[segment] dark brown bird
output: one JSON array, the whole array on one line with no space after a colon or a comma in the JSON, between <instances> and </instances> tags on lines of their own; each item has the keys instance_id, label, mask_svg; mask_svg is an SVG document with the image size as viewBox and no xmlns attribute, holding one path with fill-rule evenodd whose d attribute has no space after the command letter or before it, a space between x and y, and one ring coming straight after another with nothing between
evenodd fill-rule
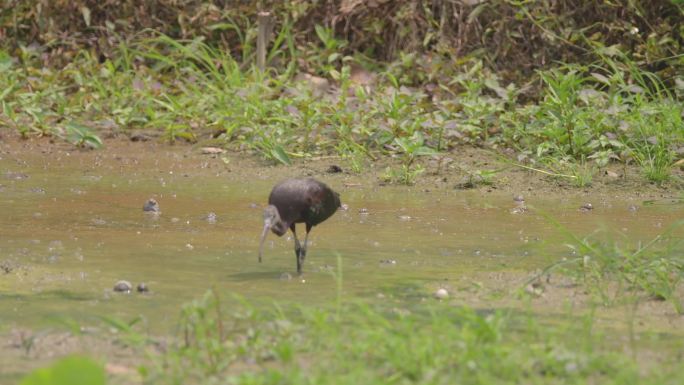
<instances>
[{"instance_id":1,"label":"dark brown bird","mask_svg":"<svg viewBox=\"0 0 684 385\"><path fill-rule=\"evenodd\" d=\"M278 236L284 235L288 228L293 232L298 275L302 273L302 265L306 255L308 235L312 227L318 225L334 214L341 205L339 194L323 183L311 178L302 179L288 179L281 182L274 187L269 196L269 205L265 208L263 216L264 220L264 225L259 248L259 262L261 262L263 244L267 233L269 229ZM295 223L306 223L306 235L302 246L296 236Z\"/></svg>"}]
</instances>

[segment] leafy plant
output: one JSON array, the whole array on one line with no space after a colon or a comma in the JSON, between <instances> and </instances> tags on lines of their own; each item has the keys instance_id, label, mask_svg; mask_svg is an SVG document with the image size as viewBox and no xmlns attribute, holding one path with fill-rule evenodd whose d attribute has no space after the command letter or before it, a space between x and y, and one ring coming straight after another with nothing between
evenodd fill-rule
<instances>
[{"instance_id":1,"label":"leafy plant","mask_svg":"<svg viewBox=\"0 0 684 385\"><path fill-rule=\"evenodd\" d=\"M22 385L103 385L107 382L103 366L86 357L70 356L59 360L49 367L37 369L23 379L20 383Z\"/></svg>"},{"instance_id":2,"label":"leafy plant","mask_svg":"<svg viewBox=\"0 0 684 385\"><path fill-rule=\"evenodd\" d=\"M413 165L416 158L422 156L438 155L438 152L431 148L424 145L425 139L420 131L414 131L411 137L399 137L395 138L394 143L398 147L401 161L401 168L398 172L388 168L386 176L386 180L394 181L408 185L414 184L416 177L425 170L421 165Z\"/></svg>"},{"instance_id":3,"label":"leafy plant","mask_svg":"<svg viewBox=\"0 0 684 385\"><path fill-rule=\"evenodd\" d=\"M102 147L103 143L101 139L95 134L92 131L89 127L79 124L71 122L66 125L67 140L78 147L89 147L97 149Z\"/></svg>"}]
</instances>

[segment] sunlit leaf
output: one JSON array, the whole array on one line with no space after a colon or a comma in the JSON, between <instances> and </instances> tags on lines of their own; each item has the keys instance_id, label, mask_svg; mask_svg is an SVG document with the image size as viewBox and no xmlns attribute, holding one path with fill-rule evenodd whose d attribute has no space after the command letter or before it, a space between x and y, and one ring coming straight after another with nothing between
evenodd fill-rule
<instances>
[{"instance_id":1,"label":"sunlit leaf","mask_svg":"<svg viewBox=\"0 0 684 385\"><path fill-rule=\"evenodd\" d=\"M280 145L277 145L271 150L271 154L273 158L277 160L281 163L287 165L291 165L291 161L289 157L285 151Z\"/></svg>"},{"instance_id":2,"label":"sunlit leaf","mask_svg":"<svg viewBox=\"0 0 684 385\"><path fill-rule=\"evenodd\" d=\"M593 77L598 80L598 81L607 85L610 85L610 80L602 74L593 72L592 74L591 72L592 77Z\"/></svg>"},{"instance_id":3,"label":"sunlit leaf","mask_svg":"<svg viewBox=\"0 0 684 385\"><path fill-rule=\"evenodd\" d=\"M5 51L4 50L0 50L0 72L4 72L8 70L12 67L12 59L10 55Z\"/></svg>"},{"instance_id":4,"label":"sunlit leaf","mask_svg":"<svg viewBox=\"0 0 684 385\"><path fill-rule=\"evenodd\" d=\"M90 27L91 23L91 11L88 7L84 6L82 6L81 5L80 10L83 16L83 18L87 26Z\"/></svg>"},{"instance_id":5,"label":"sunlit leaf","mask_svg":"<svg viewBox=\"0 0 684 385\"><path fill-rule=\"evenodd\" d=\"M426 156L437 155L440 153L439 152L432 148L424 146L421 146L414 151L414 154L418 156Z\"/></svg>"},{"instance_id":6,"label":"sunlit leaf","mask_svg":"<svg viewBox=\"0 0 684 385\"><path fill-rule=\"evenodd\" d=\"M46 368L41 368L34 371L27 376L21 381L20 385L104 385L106 381L105 372L103 366L88 358L74 356L61 359L51 366Z\"/></svg>"}]
</instances>

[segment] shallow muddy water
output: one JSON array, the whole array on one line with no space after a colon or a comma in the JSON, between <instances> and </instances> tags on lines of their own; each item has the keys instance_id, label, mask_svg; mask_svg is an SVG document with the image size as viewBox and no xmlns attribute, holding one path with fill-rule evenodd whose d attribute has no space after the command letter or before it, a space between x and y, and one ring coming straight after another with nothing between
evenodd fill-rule
<instances>
[{"instance_id":1,"label":"shallow muddy water","mask_svg":"<svg viewBox=\"0 0 684 385\"><path fill-rule=\"evenodd\" d=\"M469 191L378 186L376 181L357 176L315 174L340 193L348 208L312 230L303 280L296 277L292 238L268 235L262 264L257 263L258 239L262 225L261 212L271 187L279 180L307 170L245 166L237 158L227 162L202 155L188 147L150 150L142 145L129 145L99 152L40 151L32 148L5 149L0 160L0 281L0 323L3 327L47 325L59 319L93 320L102 315L128 320L141 314L153 330L170 330L178 319L180 305L214 287L224 299L236 295L257 300L286 302L325 303L336 298L334 272L337 268L337 255L342 259L344 296L374 298L380 292L408 284L424 287L445 281L456 288L469 285L461 279L469 273L487 271L533 271L571 254L558 230L536 212L542 210L582 237L602 228L631 241L647 241L684 215L682 205L642 205L640 200L605 196L535 196L534 192L522 191L531 210L517 215L510 212L517 205L509 193ZM150 293L118 294L111 289L118 280L147 283ZM148 198L155 198L161 206L161 215L144 214L141 208ZM595 209L586 213L577 209L589 201ZM207 220L208 213L216 213L216 222ZM281 279L285 272L294 278Z\"/></svg>"}]
</instances>

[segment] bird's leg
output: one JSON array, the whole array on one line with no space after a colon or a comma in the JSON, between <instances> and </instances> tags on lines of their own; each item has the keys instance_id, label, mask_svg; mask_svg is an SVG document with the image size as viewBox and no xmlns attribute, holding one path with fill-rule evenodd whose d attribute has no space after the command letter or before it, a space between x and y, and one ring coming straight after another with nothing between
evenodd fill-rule
<instances>
[{"instance_id":1,"label":"bird's leg","mask_svg":"<svg viewBox=\"0 0 684 385\"><path fill-rule=\"evenodd\" d=\"M295 223L291 224L290 229L292 231L294 238L297 267L297 272L300 276L302 272L302 261L303 263L302 249L301 245L297 237L295 227Z\"/></svg>"},{"instance_id":2,"label":"bird's leg","mask_svg":"<svg viewBox=\"0 0 684 385\"><path fill-rule=\"evenodd\" d=\"M308 236L312 226L311 226L307 224L306 227L306 232L303 246L301 250L301 257L302 261L305 259L307 251L308 241Z\"/></svg>"}]
</instances>

